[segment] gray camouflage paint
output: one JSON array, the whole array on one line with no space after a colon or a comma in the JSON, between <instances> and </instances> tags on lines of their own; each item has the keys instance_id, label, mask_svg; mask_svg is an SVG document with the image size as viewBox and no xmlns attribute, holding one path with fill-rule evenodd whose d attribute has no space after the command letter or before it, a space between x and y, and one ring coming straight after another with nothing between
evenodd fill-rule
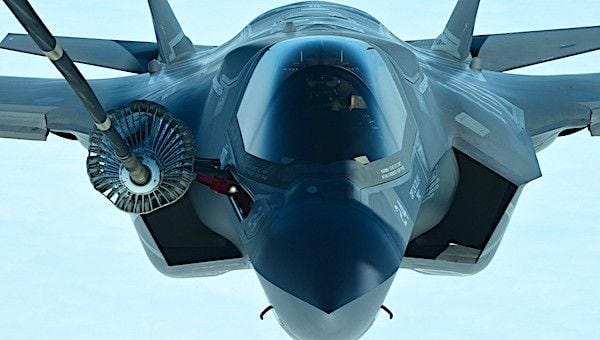
<instances>
[{"instance_id":1,"label":"gray camouflage paint","mask_svg":"<svg viewBox=\"0 0 600 340\"><path fill-rule=\"evenodd\" d=\"M241 221L227 197L218 195L203 187L193 186L190 191L203 222L213 230L233 242L243 254L244 258L170 267L139 216L133 216L142 244L154 266L164 274L174 277L194 277L216 275L232 270L254 267L285 329L294 337L356 338L368 329L399 267L437 275L475 274L487 265L496 251L523 186L541 175L535 153L548 145L564 130L588 127L593 135L600 135L600 75L537 77L511 75L472 68L470 46L478 1L460 0L447 28L437 40L407 43L394 36L383 25L367 14L348 7L320 2L299 3L272 10L257 18L232 40L219 47L196 47L195 51L163 1L152 1L158 44L158 60L150 60L147 73L118 79L91 81L92 86L106 108L116 109L133 100L146 99L165 106L191 129L195 137L198 158L219 159L223 167L230 168L256 201L249 216ZM325 165L273 164L245 152L236 111L262 50L286 40L324 35L358 40L377 47L389 57L389 67L407 111L401 150L391 156L365 164L350 160ZM386 274L369 287L349 287L351 302L326 313L316 303L311 304L264 276L262 270L269 271L261 251L274 226L281 221L280 212L292 202L327 201L330 196L348 203L369 207L373 224L386 225L385 235L399 258L386 260ZM470 264L447 260L452 254L440 255L439 259L401 258L409 241L435 227L449 207L458 181L453 149L459 150L516 185L518 189L479 258ZM93 125L64 81L0 77L0 137L31 139L44 139L49 131L72 133L85 146ZM315 321L317 331L298 322L298 315ZM105 61L88 62L116 68ZM135 69L141 68L137 57Z\"/></svg>"}]
</instances>

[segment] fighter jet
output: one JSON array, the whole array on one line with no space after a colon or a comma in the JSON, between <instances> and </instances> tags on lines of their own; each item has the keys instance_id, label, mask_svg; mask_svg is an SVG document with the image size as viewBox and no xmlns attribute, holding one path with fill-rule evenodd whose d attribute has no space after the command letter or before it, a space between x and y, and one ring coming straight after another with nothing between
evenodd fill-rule
<instances>
[{"instance_id":1,"label":"fighter jet","mask_svg":"<svg viewBox=\"0 0 600 340\"><path fill-rule=\"evenodd\" d=\"M65 78L61 80L0 77L0 137L43 141L51 134L80 142L89 152L86 165L92 187L120 209L131 214L145 252L156 269L169 277L186 278L211 276L253 267L271 305L260 314L262 319L270 310L293 339L355 339L366 333L380 311L394 315L383 305L388 291L400 267L431 275L472 275L484 269L493 258L523 187L541 176L536 154L558 138L587 128L593 137L600 134L600 74L538 77L509 74L505 71L600 49L600 27L473 36L479 0L459 0L443 32L432 40L402 41L371 16L351 7L323 2L303 2L274 9L256 18L234 38L220 46L195 45L184 33L166 0L148 0L158 42L138 42L53 36L26 0L3 0L29 34L8 34L0 44L0 48L47 56ZM136 74L122 78L86 81L73 63L83 63Z\"/></svg>"}]
</instances>

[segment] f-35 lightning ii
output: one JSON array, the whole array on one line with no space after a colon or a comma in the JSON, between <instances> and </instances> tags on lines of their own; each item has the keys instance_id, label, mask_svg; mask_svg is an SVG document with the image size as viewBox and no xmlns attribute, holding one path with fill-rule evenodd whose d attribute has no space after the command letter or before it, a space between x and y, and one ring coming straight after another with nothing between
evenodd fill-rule
<instances>
[{"instance_id":1,"label":"f-35 lightning ii","mask_svg":"<svg viewBox=\"0 0 600 340\"><path fill-rule=\"evenodd\" d=\"M49 133L78 141L89 150L87 169L93 187L122 210L132 214L143 246L152 264L167 276L181 278L210 276L253 267L271 304L262 315L272 309L284 329L295 339L357 339L368 330L380 310L391 312L382 304L400 267L435 275L475 274L485 268L495 254L523 186L541 176L536 154L557 138L587 128L594 137L600 135L600 74L538 77L502 73L509 70L600 49L600 27L472 36L479 0L459 0L444 31L435 40L401 41L370 15L346 6L322 2L304 2L277 8L259 16L230 41L220 46L196 46L183 32L166 0L149 0L157 43L60 37L53 37L26 0L3 0L29 34L10 34L0 43L1 48L47 56L64 76L63 80L0 77L0 137L45 141ZM75 66L75 62L135 73L128 77L87 82Z\"/></svg>"}]
</instances>

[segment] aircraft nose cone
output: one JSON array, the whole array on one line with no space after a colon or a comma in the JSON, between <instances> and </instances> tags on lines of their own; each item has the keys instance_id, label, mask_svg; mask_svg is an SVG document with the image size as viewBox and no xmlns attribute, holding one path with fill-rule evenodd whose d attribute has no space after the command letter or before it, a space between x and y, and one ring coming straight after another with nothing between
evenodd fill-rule
<instances>
[{"instance_id":1,"label":"aircraft nose cone","mask_svg":"<svg viewBox=\"0 0 600 340\"><path fill-rule=\"evenodd\" d=\"M277 319L286 332L295 339L328 340L351 340L360 338L372 325L383 301L393 281L394 276L362 296L331 313L327 313L303 301L275 286L259 275L259 279L267 292L269 299L273 305Z\"/></svg>"},{"instance_id":2,"label":"aircraft nose cone","mask_svg":"<svg viewBox=\"0 0 600 340\"><path fill-rule=\"evenodd\" d=\"M394 275L400 265L402 253L394 244L389 236L386 227L370 210L354 201L345 201L334 204L319 202L301 202L284 207L266 228L263 239L259 242L251 255L252 262L261 279L266 292L277 313L286 324L297 324L297 318L306 319L306 315L297 310L302 303L312 306L312 313L307 313L318 319L323 319L315 316L332 315L346 305L375 290ZM369 325L374 317L373 307L377 310L385 297L385 293L371 307L355 313L366 313ZM345 326L354 329L352 325L342 321ZM343 317L347 321L353 318Z\"/></svg>"}]
</instances>

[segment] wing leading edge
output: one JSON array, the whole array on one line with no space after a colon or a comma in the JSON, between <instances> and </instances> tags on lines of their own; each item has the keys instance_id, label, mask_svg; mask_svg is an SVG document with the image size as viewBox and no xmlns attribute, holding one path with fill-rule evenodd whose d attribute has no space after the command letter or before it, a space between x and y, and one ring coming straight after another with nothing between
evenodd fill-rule
<instances>
[{"instance_id":1,"label":"wing leading edge","mask_svg":"<svg viewBox=\"0 0 600 340\"><path fill-rule=\"evenodd\" d=\"M58 41L69 54L75 62L139 74L148 72L148 64L153 60L157 59L159 54L159 48L157 43L149 42L96 39L69 37L57 37ZM11 33L6 36L0 44L0 48L14 51L43 56L45 55L37 46L28 34L17 34ZM214 48L214 46L194 46L195 51L203 51Z\"/></svg>"},{"instance_id":2,"label":"wing leading edge","mask_svg":"<svg viewBox=\"0 0 600 340\"><path fill-rule=\"evenodd\" d=\"M10 138L34 140L45 140L49 132L64 132L74 134L88 134L93 128L93 122L84 109L80 101L66 81L62 79L52 79L9 77L0 77L0 138ZM142 98L148 82L148 74L112 79L91 80L90 84L108 111L119 108L127 104L133 100Z\"/></svg>"},{"instance_id":3,"label":"wing leading edge","mask_svg":"<svg viewBox=\"0 0 600 340\"><path fill-rule=\"evenodd\" d=\"M515 33L477 36L473 41L471 48L472 55L481 59L483 69L495 71L506 71L593 51L600 49L600 26L577 28Z\"/></svg>"},{"instance_id":4,"label":"wing leading edge","mask_svg":"<svg viewBox=\"0 0 600 340\"><path fill-rule=\"evenodd\" d=\"M0 137L5 138L36 140L45 140L50 130L50 126L62 127L77 125L72 123L83 121L84 117L72 111L67 115L59 113L78 106L73 92L64 80L8 77L0 77ZM85 119L86 124L90 124L89 119Z\"/></svg>"},{"instance_id":5,"label":"wing leading edge","mask_svg":"<svg viewBox=\"0 0 600 340\"><path fill-rule=\"evenodd\" d=\"M134 73L143 73L148 72L147 66L150 61L157 58L158 54L158 48L156 43L81 38L65 37L57 37L58 42L67 50L72 59L76 62ZM16 34L12 33L7 35L0 44L0 48L37 55L44 56L44 54L37 46L29 35L25 34Z\"/></svg>"},{"instance_id":6,"label":"wing leading edge","mask_svg":"<svg viewBox=\"0 0 600 340\"><path fill-rule=\"evenodd\" d=\"M487 80L486 86L524 111L525 125L528 134L533 137L534 143L537 150L542 149L558 136L562 136L581 129L588 128L593 136L600 136L600 74L567 75L555 76L529 76L488 72L483 73Z\"/></svg>"},{"instance_id":7,"label":"wing leading edge","mask_svg":"<svg viewBox=\"0 0 600 340\"><path fill-rule=\"evenodd\" d=\"M593 51L600 49L600 26L524 32L473 36L470 51L472 57L478 57L481 62L481 68L486 70L502 72L546 62ZM422 48L432 48L436 40L418 40L409 42L414 46Z\"/></svg>"}]
</instances>

